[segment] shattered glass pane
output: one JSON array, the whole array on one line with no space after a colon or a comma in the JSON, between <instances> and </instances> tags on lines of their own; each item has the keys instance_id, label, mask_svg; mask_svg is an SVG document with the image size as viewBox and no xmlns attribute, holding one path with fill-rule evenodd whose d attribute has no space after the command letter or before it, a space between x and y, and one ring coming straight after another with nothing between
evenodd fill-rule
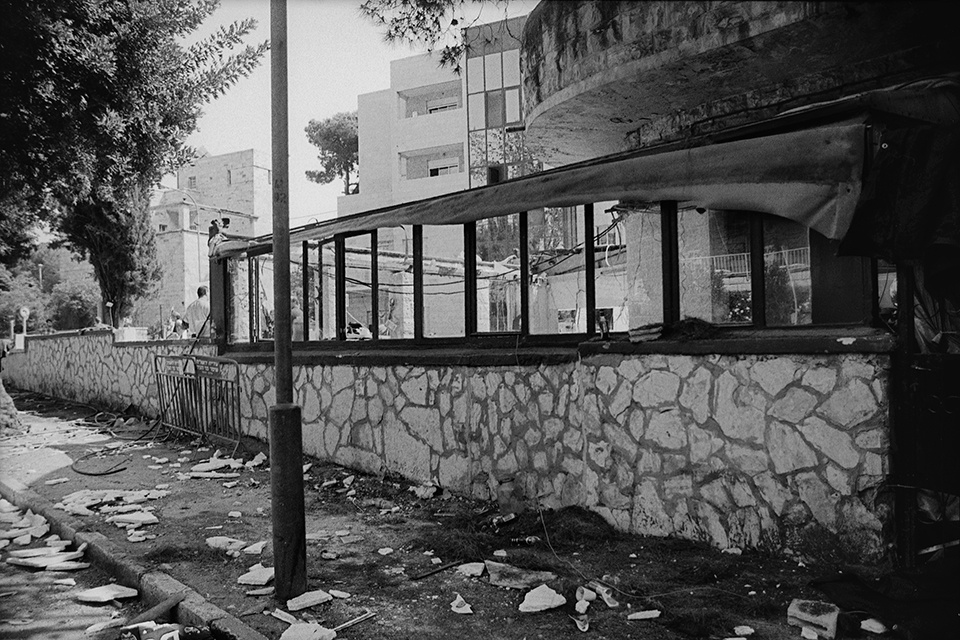
<instances>
[{"instance_id":1,"label":"shattered glass pane","mask_svg":"<svg viewBox=\"0 0 960 640\"><path fill-rule=\"evenodd\" d=\"M595 291L596 307L605 314L606 330L611 331L624 332L632 327L630 319L630 289L627 276L627 257L626 228L620 202L616 201L595 203L593 219L593 235L595 246Z\"/></svg>"},{"instance_id":2,"label":"shattered glass pane","mask_svg":"<svg viewBox=\"0 0 960 640\"><path fill-rule=\"evenodd\" d=\"M228 325L227 338L229 344L250 342L249 311L250 306L249 289L249 266L246 258L229 258L227 265L227 304L228 314L227 321Z\"/></svg>"},{"instance_id":3,"label":"shattered glass pane","mask_svg":"<svg viewBox=\"0 0 960 640\"><path fill-rule=\"evenodd\" d=\"M322 340L333 340L337 339L336 330L336 304L337 286L335 262L335 248L333 242L326 242L320 246L320 277L318 281L318 330L311 329L311 336L318 336Z\"/></svg>"},{"instance_id":4,"label":"shattered glass pane","mask_svg":"<svg viewBox=\"0 0 960 640\"><path fill-rule=\"evenodd\" d=\"M378 338L383 339L393 339L414 338L413 257L413 233L411 225L399 226L378 230Z\"/></svg>"},{"instance_id":5,"label":"shattered glass pane","mask_svg":"<svg viewBox=\"0 0 960 640\"><path fill-rule=\"evenodd\" d=\"M373 311L372 306L373 295L371 249L371 234L359 235L345 239L345 264L346 268L345 291L346 324L345 329L345 340L363 340L372 338Z\"/></svg>"},{"instance_id":6,"label":"shattered glass pane","mask_svg":"<svg viewBox=\"0 0 960 640\"><path fill-rule=\"evenodd\" d=\"M274 264L272 255L254 257L252 260L255 271L254 276L257 290L252 294L255 301L254 329L255 341L273 340L275 319L274 308L274 284L273 277Z\"/></svg>"},{"instance_id":7,"label":"shattered glass pane","mask_svg":"<svg viewBox=\"0 0 960 640\"><path fill-rule=\"evenodd\" d=\"M752 299L749 232L749 218L745 215L720 211L708 211L700 214L694 209L685 209L678 212L678 232L681 317L692 317L716 323L748 324L752 322Z\"/></svg>"},{"instance_id":8,"label":"shattered glass pane","mask_svg":"<svg viewBox=\"0 0 960 640\"><path fill-rule=\"evenodd\" d=\"M767 326L777 326L811 324L812 319L811 283L809 230L800 223L776 216L768 215L763 218L765 281L765 313Z\"/></svg>"},{"instance_id":9,"label":"shattered glass pane","mask_svg":"<svg viewBox=\"0 0 960 640\"><path fill-rule=\"evenodd\" d=\"M584 226L584 207L544 208L531 211L527 214L528 233L529 305L528 311L531 334L548 334L581 333L586 332L586 267L583 238Z\"/></svg>"},{"instance_id":10,"label":"shattered glass pane","mask_svg":"<svg viewBox=\"0 0 960 640\"><path fill-rule=\"evenodd\" d=\"M465 285L463 227L458 225L446 226L423 226L423 295L424 317L423 336L428 337L448 337L465 335Z\"/></svg>"},{"instance_id":11,"label":"shattered glass pane","mask_svg":"<svg viewBox=\"0 0 960 640\"><path fill-rule=\"evenodd\" d=\"M520 274L519 249L519 213L481 220L476 223L477 283L477 332L514 332L520 330L520 313L519 278Z\"/></svg>"},{"instance_id":12,"label":"shattered glass pane","mask_svg":"<svg viewBox=\"0 0 960 640\"><path fill-rule=\"evenodd\" d=\"M662 239L659 209L621 203L613 207L613 212L620 220L617 230L623 233L619 239L625 246L624 265L628 329L663 322L662 259ZM604 238L608 244L617 239L605 233ZM614 317L614 325L618 331L622 326Z\"/></svg>"}]
</instances>

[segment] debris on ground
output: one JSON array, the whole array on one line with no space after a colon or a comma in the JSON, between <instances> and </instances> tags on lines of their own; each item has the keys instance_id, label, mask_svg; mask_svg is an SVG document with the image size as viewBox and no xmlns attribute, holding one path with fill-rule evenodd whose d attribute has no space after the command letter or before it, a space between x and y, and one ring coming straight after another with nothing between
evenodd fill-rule
<instances>
[{"instance_id":1,"label":"debris on ground","mask_svg":"<svg viewBox=\"0 0 960 640\"><path fill-rule=\"evenodd\" d=\"M321 625L314 623L303 623L297 622L288 627L280 637L280 640L332 640L337 637L336 631L326 628Z\"/></svg>"},{"instance_id":2,"label":"debris on ground","mask_svg":"<svg viewBox=\"0 0 960 640\"><path fill-rule=\"evenodd\" d=\"M100 604L122 599L137 597L139 594L138 590L117 584L109 584L86 590L76 594L76 599L81 602L94 603Z\"/></svg>"},{"instance_id":3,"label":"debris on ground","mask_svg":"<svg viewBox=\"0 0 960 640\"><path fill-rule=\"evenodd\" d=\"M506 564L487 560L484 564L489 576L489 583L494 586L516 589L530 589L535 585L552 581L557 579L557 574L547 571L535 571L522 569Z\"/></svg>"},{"instance_id":4,"label":"debris on ground","mask_svg":"<svg viewBox=\"0 0 960 640\"><path fill-rule=\"evenodd\" d=\"M547 610L562 606L566 603L566 598L554 590L546 584L542 584L526 594L523 601L519 606L519 611L527 613L538 612Z\"/></svg>"},{"instance_id":5,"label":"debris on ground","mask_svg":"<svg viewBox=\"0 0 960 640\"><path fill-rule=\"evenodd\" d=\"M455 593L455 599L450 603L450 607L453 612L459 614L473 614L473 609L462 597L459 593Z\"/></svg>"},{"instance_id":6,"label":"debris on ground","mask_svg":"<svg viewBox=\"0 0 960 640\"><path fill-rule=\"evenodd\" d=\"M787 614L787 620L789 625L810 629L819 636L831 640L836 636L838 618L840 611L839 607L831 603L820 601L794 599L789 606Z\"/></svg>"},{"instance_id":7,"label":"debris on ground","mask_svg":"<svg viewBox=\"0 0 960 640\"><path fill-rule=\"evenodd\" d=\"M320 604L331 601L334 597L327 592L322 590L315 590L307 592L288 600L286 604L288 610L293 611L304 609Z\"/></svg>"},{"instance_id":8,"label":"debris on ground","mask_svg":"<svg viewBox=\"0 0 960 640\"><path fill-rule=\"evenodd\" d=\"M256 586L265 586L274 579L275 567L264 567L261 563L257 563L249 568L248 572L240 576L237 580L237 584Z\"/></svg>"},{"instance_id":9,"label":"debris on ground","mask_svg":"<svg viewBox=\"0 0 960 640\"><path fill-rule=\"evenodd\" d=\"M662 612L659 610L653 609L655 610L650 610L635 612L628 615L627 618L629 620L646 620L655 619L660 617Z\"/></svg>"},{"instance_id":10,"label":"debris on ground","mask_svg":"<svg viewBox=\"0 0 960 640\"><path fill-rule=\"evenodd\" d=\"M480 577L484 572L486 567L484 562L470 562L459 565L456 572L466 577Z\"/></svg>"},{"instance_id":11,"label":"debris on ground","mask_svg":"<svg viewBox=\"0 0 960 640\"><path fill-rule=\"evenodd\" d=\"M611 587L596 581L590 581L587 586L598 594L609 608L614 608L619 607L619 602L613 597Z\"/></svg>"}]
</instances>

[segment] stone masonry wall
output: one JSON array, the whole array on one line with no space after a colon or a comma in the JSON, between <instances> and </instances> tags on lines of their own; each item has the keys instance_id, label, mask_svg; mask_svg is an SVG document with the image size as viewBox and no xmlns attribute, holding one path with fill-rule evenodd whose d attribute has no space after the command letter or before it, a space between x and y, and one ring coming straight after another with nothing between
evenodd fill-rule
<instances>
[{"instance_id":1,"label":"stone masonry wall","mask_svg":"<svg viewBox=\"0 0 960 640\"><path fill-rule=\"evenodd\" d=\"M802 548L829 543L865 559L880 558L889 542L891 513L876 497L889 469L887 356L847 354L824 356L709 356L617 355L591 356L574 363L533 366L298 366L295 371L296 402L302 407L304 453L371 473L389 472L479 498L495 498L510 509L541 504L550 509L574 504L594 510L625 531L706 541L719 547ZM187 343L161 342L115 345L110 331L29 340L27 351L11 353L4 362L4 382L57 397L121 408L133 405L144 415L157 415L159 409L153 370L153 354L184 354ZM244 434L267 440L268 407L275 403L272 364L241 365L241 415ZM213 356L213 346L200 346L194 352Z\"/></svg>"},{"instance_id":2,"label":"stone masonry wall","mask_svg":"<svg viewBox=\"0 0 960 640\"><path fill-rule=\"evenodd\" d=\"M706 541L721 547L801 548L827 541L864 558L879 558L889 541L889 512L874 500L890 466L887 427L887 356L849 355L828 356L595 356L573 364L532 367L392 367L363 366L299 367L295 373L296 402L303 408L304 450L308 454L373 473L387 471L481 498L496 498L507 505L582 506L593 509L625 531ZM272 365L246 366L241 412L245 433L266 439L267 408L274 402Z\"/></svg>"},{"instance_id":3,"label":"stone masonry wall","mask_svg":"<svg viewBox=\"0 0 960 640\"><path fill-rule=\"evenodd\" d=\"M10 353L4 360L3 380L6 384L56 397L94 405L124 409L132 405L141 415L154 417L159 415L160 408L155 379L153 358L155 354L184 354L190 349L190 343L185 341L160 341L145 343L115 343L112 331L97 331L27 339L26 351ZM199 345L194 350L194 355L216 355L215 346Z\"/></svg>"}]
</instances>

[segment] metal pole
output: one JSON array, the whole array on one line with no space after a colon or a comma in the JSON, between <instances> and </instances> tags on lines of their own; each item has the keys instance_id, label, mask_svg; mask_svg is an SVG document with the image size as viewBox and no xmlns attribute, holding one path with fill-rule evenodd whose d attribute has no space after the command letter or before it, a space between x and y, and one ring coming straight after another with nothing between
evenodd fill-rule
<instances>
[{"instance_id":1,"label":"metal pole","mask_svg":"<svg viewBox=\"0 0 960 640\"><path fill-rule=\"evenodd\" d=\"M270 426L271 486L275 581L275 597L282 602L306 592L306 553L301 421L300 409L293 401L290 289L288 104L287 53L287 0L271 0L271 77L273 200L274 299L275 320L274 331L276 405L269 408Z\"/></svg>"}]
</instances>

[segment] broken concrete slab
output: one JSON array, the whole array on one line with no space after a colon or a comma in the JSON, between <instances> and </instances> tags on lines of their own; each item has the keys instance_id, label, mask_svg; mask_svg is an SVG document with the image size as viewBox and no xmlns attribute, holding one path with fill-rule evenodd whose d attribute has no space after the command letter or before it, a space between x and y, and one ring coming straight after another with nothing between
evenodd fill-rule
<instances>
[{"instance_id":1,"label":"broken concrete slab","mask_svg":"<svg viewBox=\"0 0 960 640\"><path fill-rule=\"evenodd\" d=\"M246 591L244 595L251 596L264 596L271 595L275 592L275 588L271 586L258 589L254 589Z\"/></svg>"},{"instance_id":2,"label":"broken concrete slab","mask_svg":"<svg viewBox=\"0 0 960 640\"><path fill-rule=\"evenodd\" d=\"M647 620L659 618L662 612L659 610L647 610L645 611L635 612L628 615L627 618L629 620Z\"/></svg>"},{"instance_id":3,"label":"broken concrete slab","mask_svg":"<svg viewBox=\"0 0 960 640\"><path fill-rule=\"evenodd\" d=\"M210 547L214 549L228 551L238 551L247 545L246 541L225 536L213 536L206 538L205 543Z\"/></svg>"},{"instance_id":4,"label":"broken concrete slab","mask_svg":"<svg viewBox=\"0 0 960 640\"><path fill-rule=\"evenodd\" d=\"M469 614L473 614L472 608L462 597L459 593L455 593L455 599L450 604L450 609L455 613L463 615Z\"/></svg>"},{"instance_id":5,"label":"broken concrete slab","mask_svg":"<svg viewBox=\"0 0 960 640\"><path fill-rule=\"evenodd\" d=\"M457 567L457 571L458 573L467 577L477 577L482 575L485 569L485 564L482 562L472 562L470 563L465 563Z\"/></svg>"},{"instance_id":6,"label":"broken concrete slab","mask_svg":"<svg viewBox=\"0 0 960 640\"><path fill-rule=\"evenodd\" d=\"M562 606L566 603L566 598L552 589L547 584L542 584L526 594L523 601L519 606L519 611L524 612L537 612L551 609Z\"/></svg>"},{"instance_id":7,"label":"broken concrete slab","mask_svg":"<svg viewBox=\"0 0 960 640\"><path fill-rule=\"evenodd\" d=\"M52 565L63 563L63 562L76 560L83 557L84 551L75 551L73 552L59 552L42 556L26 557L7 557L6 563L13 565L39 569L44 569Z\"/></svg>"},{"instance_id":8,"label":"broken concrete slab","mask_svg":"<svg viewBox=\"0 0 960 640\"><path fill-rule=\"evenodd\" d=\"M555 573L547 571L532 571L493 561L485 561L484 564L489 576L490 585L516 589L529 589L535 585L551 581L558 577Z\"/></svg>"},{"instance_id":9,"label":"broken concrete slab","mask_svg":"<svg viewBox=\"0 0 960 640\"><path fill-rule=\"evenodd\" d=\"M287 609L291 611L295 611L307 608L330 601L334 597L325 591L321 590L316 590L307 592L287 601Z\"/></svg>"},{"instance_id":10,"label":"broken concrete slab","mask_svg":"<svg viewBox=\"0 0 960 640\"><path fill-rule=\"evenodd\" d=\"M248 572L240 576L237 580L238 584L257 586L264 586L274 579L275 567L264 567L261 563L257 563L249 568Z\"/></svg>"},{"instance_id":11,"label":"broken concrete slab","mask_svg":"<svg viewBox=\"0 0 960 640\"><path fill-rule=\"evenodd\" d=\"M280 637L280 640L332 640L337 637L336 631L324 627L315 623L302 623L298 622L288 627Z\"/></svg>"},{"instance_id":12,"label":"broken concrete slab","mask_svg":"<svg viewBox=\"0 0 960 640\"><path fill-rule=\"evenodd\" d=\"M262 541L251 544L241 550L243 553L251 555L258 555L262 553L267 543L266 541Z\"/></svg>"},{"instance_id":13,"label":"broken concrete slab","mask_svg":"<svg viewBox=\"0 0 960 640\"><path fill-rule=\"evenodd\" d=\"M191 472L210 472L225 468L237 469L243 467L243 463L242 461L230 458L211 458L206 461L198 464L191 467Z\"/></svg>"},{"instance_id":14,"label":"broken concrete slab","mask_svg":"<svg viewBox=\"0 0 960 640\"><path fill-rule=\"evenodd\" d=\"M827 602L798 599L794 599L788 607L787 620L789 625L812 629L820 636L831 640L836 636L837 624L840 609L836 605Z\"/></svg>"},{"instance_id":15,"label":"broken concrete slab","mask_svg":"<svg viewBox=\"0 0 960 640\"><path fill-rule=\"evenodd\" d=\"M159 519L151 513L146 511L137 511L129 513L119 514L107 518L107 522L112 522L116 524L127 524L139 526L155 524L159 523Z\"/></svg>"},{"instance_id":16,"label":"broken concrete slab","mask_svg":"<svg viewBox=\"0 0 960 640\"><path fill-rule=\"evenodd\" d=\"M45 568L46 571L70 571L81 570L89 568L91 564L87 562L82 562L66 561L50 565Z\"/></svg>"},{"instance_id":17,"label":"broken concrete slab","mask_svg":"<svg viewBox=\"0 0 960 640\"><path fill-rule=\"evenodd\" d=\"M114 600L136 597L139 595L139 590L116 584L108 584L81 592L76 595L76 599L81 602L98 603L105 603Z\"/></svg>"}]
</instances>

